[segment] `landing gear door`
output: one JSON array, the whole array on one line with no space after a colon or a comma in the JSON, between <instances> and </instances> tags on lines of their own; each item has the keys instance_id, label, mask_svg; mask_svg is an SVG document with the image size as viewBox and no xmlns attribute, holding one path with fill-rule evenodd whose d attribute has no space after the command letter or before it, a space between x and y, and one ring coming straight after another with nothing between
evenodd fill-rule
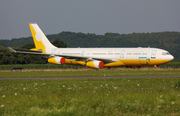
<instances>
[{"instance_id":1,"label":"landing gear door","mask_svg":"<svg viewBox=\"0 0 180 116\"><path fill-rule=\"evenodd\" d=\"M151 58L155 59L156 58L156 54L157 50L152 50L151 54Z\"/></svg>"},{"instance_id":2,"label":"landing gear door","mask_svg":"<svg viewBox=\"0 0 180 116\"><path fill-rule=\"evenodd\" d=\"M124 58L125 50L121 50L120 54L120 58Z\"/></svg>"}]
</instances>

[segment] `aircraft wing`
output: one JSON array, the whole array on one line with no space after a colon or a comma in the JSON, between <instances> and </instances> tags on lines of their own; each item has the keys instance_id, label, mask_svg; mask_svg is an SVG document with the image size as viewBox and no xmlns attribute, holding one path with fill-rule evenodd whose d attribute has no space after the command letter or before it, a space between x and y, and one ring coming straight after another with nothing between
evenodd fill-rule
<instances>
[{"instance_id":1,"label":"aircraft wing","mask_svg":"<svg viewBox=\"0 0 180 116\"><path fill-rule=\"evenodd\" d=\"M105 63L116 62L120 62L118 60L114 59L100 58L96 57L82 56L77 56L69 55L65 55L53 54L56 56L65 57L63 58L69 59L73 59L77 61L84 61L82 60L89 61L96 60L103 61Z\"/></svg>"},{"instance_id":2,"label":"aircraft wing","mask_svg":"<svg viewBox=\"0 0 180 116\"><path fill-rule=\"evenodd\" d=\"M19 48L15 50L14 48L8 47L8 49L12 52L24 54L40 55L43 55L51 57L57 56L66 58L67 59L73 59L77 61L88 61L97 60L105 62L104 63L119 62L118 60L114 59L101 58L97 57L82 56L68 55L53 54L42 53L39 51L30 50L24 49L19 49ZM17 50L22 50L20 51L15 51Z\"/></svg>"}]
</instances>

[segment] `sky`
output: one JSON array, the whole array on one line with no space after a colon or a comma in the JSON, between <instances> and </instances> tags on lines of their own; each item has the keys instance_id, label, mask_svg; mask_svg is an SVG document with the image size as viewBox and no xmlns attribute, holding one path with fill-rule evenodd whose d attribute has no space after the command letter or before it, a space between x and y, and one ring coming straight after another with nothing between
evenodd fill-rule
<instances>
[{"instance_id":1,"label":"sky","mask_svg":"<svg viewBox=\"0 0 180 116\"><path fill-rule=\"evenodd\" d=\"M28 23L37 23L41 29L45 34L57 34L64 31L76 32L89 33L93 33L99 35L103 35L108 32L115 33L123 34L136 33L147 33L156 32L173 31L180 32L180 0L0 0L0 39L10 39L14 38L27 37L31 36L31 34Z\"/></svg>"}]
</instances>

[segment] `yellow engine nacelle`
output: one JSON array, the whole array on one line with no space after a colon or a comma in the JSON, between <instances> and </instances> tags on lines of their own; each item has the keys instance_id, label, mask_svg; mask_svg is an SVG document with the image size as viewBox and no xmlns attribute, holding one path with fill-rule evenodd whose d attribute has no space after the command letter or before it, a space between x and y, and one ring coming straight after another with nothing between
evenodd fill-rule
<instances>
[{"instance_id":1,"label":"yellow engine nacelle","mask_svg":"<svg viewBox=\"0 0 180 116\"><path fill-rule=\"evenodd\" d=\"M101 61L93 60L95 61L90 61L86 63L87 68L88 67L95 68L103 68L104 64L102 61Z\"/></svg>"},{"instance_id":2,"label":"yellow engine nacelle","mask_svg":"<svg viewBox=\"0 0 180 116\"><path fill-rule=\"evenodd\" d=\"M65 64L65 58L64 57L60 57L54 56L56 57L52 57L48 59L48 62L54 64Z\"/></svg>"}]
</instances>

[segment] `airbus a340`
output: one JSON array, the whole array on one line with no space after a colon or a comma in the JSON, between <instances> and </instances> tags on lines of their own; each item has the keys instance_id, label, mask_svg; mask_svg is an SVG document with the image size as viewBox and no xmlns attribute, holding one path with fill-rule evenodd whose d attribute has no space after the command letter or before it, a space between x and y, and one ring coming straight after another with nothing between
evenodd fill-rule
<instances>
[{"instance_id":1,"label":"airbus a340","mask_svg":"<svg viewBox=\"0 0 180 116\"><path fill-rule=\"evenodd\" d=\"M124 66L129 67L138 66L136 67L147 66L154 66L164 64L169 62L173 60L175 58L167 51L162 49L156 48L140 48L142 47L134 48L58 48L51 44L42 31L36 23L33 23L29 24L32 35L35 45L36 48L31 49L28 51L22 51L16 50L10 47L8 47L11 52L21 53L25 54L29 54L44 55L48 56L48 63L59 64L82 65L93 68L114 67L119 67Z\"/></svg>"}]
</instances>

